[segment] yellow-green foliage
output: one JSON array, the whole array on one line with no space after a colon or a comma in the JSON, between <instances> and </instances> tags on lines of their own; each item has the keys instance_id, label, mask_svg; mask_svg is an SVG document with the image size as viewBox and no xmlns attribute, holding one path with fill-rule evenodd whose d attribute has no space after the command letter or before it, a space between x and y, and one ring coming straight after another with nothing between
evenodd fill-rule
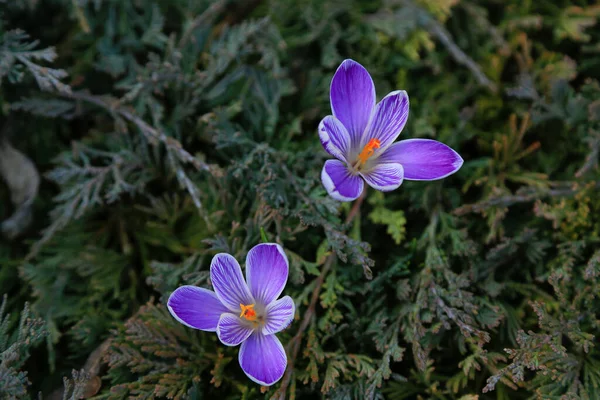
<instances>
[{"instance_id":1,"label":"yellow-green foliage","mask_svg":"<svg viewBox=\"0 0 600 400\"><path fill-rule=\"evenodd\" d=\"M370 195L368 202L373 205L373 209L368 216L373 223L387 226L386 232L389 234L397 245L401 243L404 240L406 232L406 219L402 210L393 211L385 207L384 202L384 195L380 192L375 192Z\"/></svg>"}]
</instances>

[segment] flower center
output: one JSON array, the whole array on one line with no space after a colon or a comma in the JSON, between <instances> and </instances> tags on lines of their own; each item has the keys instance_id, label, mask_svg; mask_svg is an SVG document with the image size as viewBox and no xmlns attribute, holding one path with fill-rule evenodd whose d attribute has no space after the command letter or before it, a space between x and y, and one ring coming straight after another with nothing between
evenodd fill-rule
<instances>
[{"instance_id":1,"label":"flower center","mask_svg":"<svg viewBox=\"0 0 600 400\"><path fill-rule=\"evenodd\" d=\"M249 321L255 321L257 317L254 308L255 304L246 305L240 304L241 312L240 317L242 317L248 320Z\"/></svg>"},{"instance_id":2,"label":"flower center","mask_svg":"<svg viewBox=\"0 0 600 400\"><path fill-rule=\"evenodd\" d=\"M359 165L361 164L365 164L369 158L373 155L376 148L380 148L381 144L379 140L375 138L371 139L370 139L361 152L358 156L359 161Z\"/></svg>"}]
</instances>

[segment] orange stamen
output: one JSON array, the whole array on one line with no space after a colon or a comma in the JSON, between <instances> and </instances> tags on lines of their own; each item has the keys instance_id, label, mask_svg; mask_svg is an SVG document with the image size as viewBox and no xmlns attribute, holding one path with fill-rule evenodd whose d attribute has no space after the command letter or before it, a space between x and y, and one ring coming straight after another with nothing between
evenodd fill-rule
<instances>
[{"instance_id":1,"label":"orange stamen","mask_svg":"<svg viewBox=\"0 0 600 400\"><path fill-rule=\"evenodd\" d=\"M377 139L373 138L367 143L361 152L358 156L359 159L361 164L365 164L368 159L374 154L374 149L376 148L380 148L381 142Z\"/></svg>"},{"instance_id":2,"label":"orange stamen","mask_svg":"<svg viewBox=\"0 0 600 400\"><path fill-rule=\"evenodd\" d=\"M255 304L246 305L240 304L241 312L240 317L244 317L246 319L250 321L252 321L256 320L256 313L253 308Z\"/></svg>"}]
</instances>

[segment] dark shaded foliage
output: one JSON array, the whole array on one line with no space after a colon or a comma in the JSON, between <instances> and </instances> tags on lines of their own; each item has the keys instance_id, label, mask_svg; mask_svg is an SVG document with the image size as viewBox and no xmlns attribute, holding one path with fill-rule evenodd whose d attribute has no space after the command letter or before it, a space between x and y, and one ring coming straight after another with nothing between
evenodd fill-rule
<instances>
[{"instance_id":1,"label":"dark shaded foliage","mask_svg":"<svg viewBox=\"0 0 600 400\"><path fill-rule=\"evenodd\" d=\"M349 399L600 399L599 307L600 273L600 218L598 156L600 147L599 8L590 1L352 0L189 1L185 0L0 0L0 174L7 184L0 187L0 286L7 295L0 312L0 395L9 398L96 398ZM354 58L370 70L380 98L393 89L407 89L412 107L403 137L432 137L456 148L466 161L458 174L438 182L407 182L390 194L368 191L363 203L341 204L327 197L318 177L326 156L315 133L319 120L330 113L328 95L330 79L343 58ZM267 389L249 382L237 364L237 350L221 346L214 334L193 331L176 322L164 307L169 294L182 283L210 287L208 268L213 254L226 251L241 260L262 237L283 244L292 265L286 293L297 301L296 321L280 335L288 353L288 370L281 382Z\"/></svg>"}]
</instances>

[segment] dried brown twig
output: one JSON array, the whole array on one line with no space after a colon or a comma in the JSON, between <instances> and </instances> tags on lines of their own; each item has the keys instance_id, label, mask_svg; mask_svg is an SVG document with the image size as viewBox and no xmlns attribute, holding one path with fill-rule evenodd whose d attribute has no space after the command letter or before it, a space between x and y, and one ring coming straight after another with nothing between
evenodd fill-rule
<instances>
[{"instance_id":1,"label":"dried brown twig","mask_svg":"<svg viewBox=\"0 0 600 400\"><path fill-rule=\"evenodd\" d=\"M470 57L455 43L450 34L440 23L425 10L410 0L401 1L405 7L410 7L415 9L422 26L433 36L442 43L456 63L465 66L473 75L480 85L484 86L493 92L497 92L497 86L485 74L474 60Z\"/></svg>"},{"instance_id":2,"label":"dried brown twig","mask_svg":"<svg viewBox=\"0 0 600 400\"><path fill-rule=\"evenodd\" d=\"M231 0L220 0L214 2L201 14L192 20L183 33L178 43L178 47L180 48L186 45L191 39L194 31L201 26L207 24L211 23L214 18L225 10L230 1Z\"/></svg>"},{"instance_id":3,"label":"dried brown twig","mask_svg":"<svg viewBox=\"0 0 600 400\"><path fill-rule=\"evenodd\" d=\"M425 28L444 45L456 63L465 66L473 75L480 85L485 86L493 92L497 92L497 87L485 74L480 68L478 64L461 49L455 43L446 29L433 18L430 17L426 19Z\"/></svg>"},{"instance_id":4,"label":"dried brown twig","mask_svg":"<svg viewBox=\"0 0 600 400\"><path fill-rule=\"evenodd\" d=\"M151 144L155 146L161 143L165 146L167 159L171 165L180 184L189 194L198 210L202 212L202 204L200 198L200 191L184 170L180 164L190 164L199 171L207 171L212 173L216 173L215 168L195 157L183 148L182 144L176 139L153 127L147 123L141 118L125 107L120 105L117 101L110 97L103 97L81 92L74 92L62 95L72 99L88 102L104 109L111 114L120 130L126 132L126 121L135 125L141 133ZM207 217L203 213L203 216L208 223Z\"/></svg>"},{"instance_id":5,"label":"dried brown twig","mask_svg":"<svg viewBox=\"0 0 600 400\"><path fill-rule=\"evenodd\" d=\"M97 96L82 92L74 92L64 96L77 100L81 100L98 106L106 110L118 120L122 118L134 124L149 141L155 144L159 142L164 144L167 148L175 153L180 161L193 165L196 169L207 171L211 169L209 165L203 162L186 151L178 140L165 134L146 123L145 121L124 107L111 104L110 100Z\"/></svg>"}]
</instances>

